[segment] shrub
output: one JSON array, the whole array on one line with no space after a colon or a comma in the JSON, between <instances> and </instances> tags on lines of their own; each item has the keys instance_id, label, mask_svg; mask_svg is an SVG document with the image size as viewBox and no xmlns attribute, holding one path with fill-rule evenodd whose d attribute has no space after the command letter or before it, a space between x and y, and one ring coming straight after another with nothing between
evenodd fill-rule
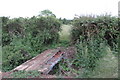
<instances>
[{"instance_id":1,"label":"shrub","mask_svg":"<svg viewBox=\"0 0 120 80\"><path fill-rule=\"evenodd\" d=\"M104 42L102 42L98 40L93 39L91 40L89 41L91 42L80 42L80 43L76 45L77 49L77 53L76 57L77 57L74 64L78 67L80 67L93 70L96 66L97 65L96 61L100 59L100 57L101 59L103 55L106 55L105 51L105 47L106 47Z\"/></svg>"},{"instance_id":2,"label":"shrub","mask_svg":"<svg viewBox=\"0 0 120 80\"><path fill-rule=\"evenodd\" d=\"M71 33L72 37L72 39L71 37L73 43L76 43L77 42L86 40L87 41L94 37L95 38L97 36L99 36L99 38L103 38L107 40L109 45L111 46L114 41L115 44L116 39L118 36L118 31L119 27L118 26L118 22L117 18L106 15L107 16L103 16L91 17L92 16L88 17L90 16L86 17L84 16L77 18L76 17L73 21L73 28Z\"/></svg>"},{"instance_id":3,"label":"shrub","mask_svg":"<svg viewBox=\"0 0 120 80\"><path fill-rule=\"evenodd\" d=\"M75 59L73 63L74 63L74 65L78 67L79 69L79 67L87 69L83 72L87 71L86 72L91 70L95 70L93 69L98 65L97 62L99 60L105 55L107 54L106 49L107 51L106 47L109 46L111 46L111 49L117 53L116 55L118 55L118 41L117 41L119 37L118 36L119 32L118 21L116 17L106 16L100 16L94 17L88 16L90 17L81 16L83 17L75 18L73 21L73 27L71 33L71 41L76 45L77 49L77 54Z\"/></svg>"},{"instance_id":4,"label":"shrub","mask_svg":"<svg viewBox=\"0 0 120 80\"><path fill-rule=\"evenodd\" d=\"M59 40L59 33L58 33L61 29L61 24L58 19L52 16L44 17L41 16L37 17L33 17L29 19L24 18L20 18L10 19L9 20L3 27L3 33L2 40L3 46L2 44L3 52L3 70L6 71L10 70L21 64L31 58L35 56L40 53L46 49L46 46L51 45L58 42Z\"/></svg>"}]
</instances>

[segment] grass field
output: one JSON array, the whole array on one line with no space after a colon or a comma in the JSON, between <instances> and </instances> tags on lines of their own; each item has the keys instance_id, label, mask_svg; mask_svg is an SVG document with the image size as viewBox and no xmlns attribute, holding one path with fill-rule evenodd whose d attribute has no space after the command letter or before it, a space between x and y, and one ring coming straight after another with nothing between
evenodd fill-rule
<instances>
[{"instance_id":1,"label":"grass field","mask_svg":"<svg viewBox=\"0 0 120 80\"><path fill-rule=\"evenodd\" d=\"M70 41L70 35L71 27L73 26L69 25L62 25L62 30L63 31L59 32L60 36L60 40L66 41Z\"/></svg>"}]
</instances>

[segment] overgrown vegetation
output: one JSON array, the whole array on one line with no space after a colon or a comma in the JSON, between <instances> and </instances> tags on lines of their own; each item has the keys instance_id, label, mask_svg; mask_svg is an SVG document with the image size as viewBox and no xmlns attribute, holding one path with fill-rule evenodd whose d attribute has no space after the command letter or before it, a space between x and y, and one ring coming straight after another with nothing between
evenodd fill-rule
<instances>
[{"instance_id":1,"label":"overgrown vegetation","mask_svg":"<svg viewBox=\"0 0 120 80\"><path fill-rule=\"evenodd\" d=\"M1 17L3 23L2 26L2 31L3 29L2 36L2 50L3 50L2 54L3 62L2 69L3 71L7 71L11 70L17 66L37 55L43 51L47 49L60 47L61 46L67 47L71 45L76 47L77 49L77 53L75 58L71 60L64 60L59 63L56 69L55 74L60 77L63 76L70 76L83 78L94 77L101 77L106 74L103 74L106 70L108 73L111 68L107 68L103 69L103 68L106 64L108 66L114 62L114 66L112 66L112 72L106 76L102 78L109 77L116 77L117 71L117 59L119 47L118 49L119 33L120 29L118 25L118 19L117 17L113 17L109 15L97 16L96 17L92 16L82 16L76 17L72 20L61 19L57 19L55 15L50 11L49 10L45 10L44 12L43 10L39 16L34 16L30 18L21 18L23 17L11 19L7 17ZM12 75L14 77L23 77L35 75L35 77L39 76L37 72L36 71L33 75L30 71L30 74L26 72L22 71L24 72L18 72ZM104 58L108 60L108 62L105 62ZM68 24L67 25L66 25L62 25L62 24ZM105 64L102 64L102 60L103 62ZM72 22L72 25L68 25L71 24ZM65 30L68 29L70 30ZM19 75L22 74L24 75ZM97 74L99 75L94 75Z\"/></svg>"},{"instance_id":2,"label":"overgrown vegetation","mask_svg":"<svg viewBox=\"0 0 120 80\"><path fill-rule=\"evenodd\" d=\"M82 78L98 78L96 77L103 78L113 78L118 77L117 73L118 69L118 53L119 47L118 49L119 31L118 20L116 17L108 16L110 15L107 15L103 16L99 16L95 17L89 16L81 16L73 20L73 25L71 33L71 41L74 46L76 46L77 50L76 58L72 60L63 62L60 63L58 73L57 71L58 76L66 75L67 76L72 76ZM64 34L67 34L65 31ZM112 61L113 63L113 64L111 63Z\"/></svg>"},{"instance_id":3,"label":"overgrown vegetation","mask_svg":"<svg viewBox=\"0 0 120 80\"><path fill-rule=\"evenodd\" d=\"M36 71L18 71L16 72L15 72L11 74L10 73L10 78L40 78L41 74L40 72ZM5 76L4 78L6 78Z\"/></svg>"},{"instance_id":4,"label":"overgrown vegetation","mask_svg":"<svg viewBox=\"0 0 120 80\"><path fill-rule=\"evenodd\" d=\"M2 43L3 55L3 70L6 71L10 70L21 64L27 60L35 56L45 50L52 47L48 47L46 46L52 45L58 43L59 39L59 33L58 33L61 29L61 24L59 20L54 16L44 16L40 15L42 16L38 16L30 18L20 18L10 19L6 17L2 17L3 23Z\"/></svg>"},{"instance_id":5,"label":"overgrown vegetation","mask_svg":"<svg viewBox=\"0 0 120 80\"><path fill-rule=\"evenodd\" d=\"M118 52L118 46L119 32L118 19L116 17L112 17L108 15L104 15L106 16L99 16L95 17L89 16L85 16L79 17L74 19L73 24L73 28L71 34L72 32L72 39L71 37L73 44L75 44L77 48L77 57L75 62L73 63L78 67L85 68L85 72L84 72L87 78L88 76L89 78L88 73L95 70L93 69L98 66L99 62L97 62L107 55L111 54L108 51L107 53L108 48L106 47L110 47L110 50L112 50L114 57L115 55L117 60Z\"/></svg>"}]
</instances>

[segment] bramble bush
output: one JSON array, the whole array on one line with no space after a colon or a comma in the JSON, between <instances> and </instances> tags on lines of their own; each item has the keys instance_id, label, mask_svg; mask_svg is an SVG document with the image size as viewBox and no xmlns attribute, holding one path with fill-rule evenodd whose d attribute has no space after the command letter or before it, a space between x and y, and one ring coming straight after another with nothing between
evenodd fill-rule
<instances>
[{"instance_id":1,"label":"bramble bush","mask_svg":"<svg viewBox=\"0 0 120 80\"><path fill-rule=\"evenodd\" d=\"M109 46L110 46L112 50L113 49L116 53L118 53L118 40L117 42L118 38L119 31L118 22L118 18L109 16L110 15L107 15L103 16L99 16L95 17L91 16L82 16L78 17L73 20L73 27L71 33L71 39L72 43L76 45L77 49L77 53L76 57L74 64L75 65L78 67L81 67L86 69L87 70L94 70L94 69L97 65L97 60L101 60L99 59L103 57L103 56L107 54L106 51L106 47ZM115 54L117 55L119 54L117 54Z\"/></svg>"},{"instance_id":2,"label":"bramble bush","mask_svg":"<svg viewBox=\"0 0 120 80\"><path fill-rule=\"evenodd\" d=\"M2 37L2 44L3 53L2 51L3 57L3 67L2 67L4 71L7 71L12 69L26 61L31 58L42 52L42 51L46 49L46 46L54 44L58 42L59 40L59 33L58 33L61 29L61 24L59 20L56 17L52 16L34 16L30 18L17 18L11 19L3 17L2 18L3 23L2 30L3 28Z\"/></svg>"},{"instance_id":3,"label":"bramble bush","mask_svg":"<svg viewBox=\"0 0 120 80\"><path fill-rule=\"evenodd\" d=\"M108 15L104 15L106 16L96 16L98 17L90 16L80 16L79 18L75 18L73 21L73 28L71 34L71 38L73 43L80 42L80 41L89 40L94 37L94 39L97 35L98 36L101 38L106 39L108 44L109 44L111 47L113 42L116 43L116 40L118 36L118 29L119 31L118 23L118 19L116 17L112 17Z\"/></svg>"}]
</instances>

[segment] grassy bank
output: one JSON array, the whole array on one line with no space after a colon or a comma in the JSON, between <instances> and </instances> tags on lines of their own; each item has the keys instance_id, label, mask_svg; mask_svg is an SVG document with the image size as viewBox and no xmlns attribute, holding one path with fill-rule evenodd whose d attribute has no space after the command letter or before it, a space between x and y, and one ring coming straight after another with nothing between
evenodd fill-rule
<instances>
[{"instance_id":1,"label":"grassy bank","mask_svg":"<svg viewBox=\"0 0 120 80\"><path fill-rule=\"evenodd\" d=\"M92 74L89 75L89 77L94 78L118 78L118 57L115 57L115 56L112 51L111 51L109 47L108 48L107 46L106 51L107 54L97 62L98 64L98 65L94 70L92 73Z\"/></svg>"}]
</instances>

